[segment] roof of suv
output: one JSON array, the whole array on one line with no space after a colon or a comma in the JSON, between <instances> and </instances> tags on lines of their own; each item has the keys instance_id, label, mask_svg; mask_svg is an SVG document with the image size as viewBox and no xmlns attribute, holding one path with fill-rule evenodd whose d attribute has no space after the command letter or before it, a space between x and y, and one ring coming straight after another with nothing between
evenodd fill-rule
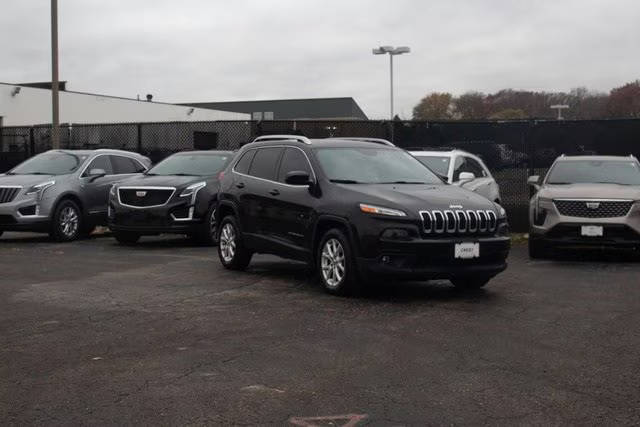
<instances>
[{"instance_id":1,"label":"roof of suv","mask_svg":"<svg viewBox=\"0 0 640 427\"><path fill-rule=\"evenodd\" d=\"M625 156L618 156L596 155L572 156L568 156L562 155L555 160L560 161L570 161L581 160L604 161L610 161L631 160L629 159L637 160L633 155Z\"/></svg>"},{"instance_id":2,"label":"roof of suv","mask_svg":"<svg viewBox=\"0 0 640 427\"><path fill-rule=\"evenodd\" d=\"M109 154L123 154L134 155L144 157L143 155L135 152L131 151L112 149L96 149L92 150L82 149L56 149L51 151L57 151L76 154L83 155L90 155L98 153Z\"/></svg>"},{"instance_id":3,"label":"roof of suv","mask_svg":"<svg viewBox=\"0 0 640 427\"><path fill-rule=\"evenodd\" d=\"M267 135L257 138L244 146L259 146L270 145L274 143L279 144L285 143L294 145L307 146L317 146L333 148L360 148L364 147L377 148L396 148L393 144L386 140L377 138L343 137L316 138L312 139L297 135Z\"/></svg>"},{"instance_id":4,"label":"roof of suv","mask_svg":"<svg viewBox=\"0 0 640 427\"><path fill-rule=\"evenodd\" d=\"M417 156L452 156L456 154L473 155L473 154L463 150L457 149L448 149L438 150L432 149L428 150L416 149L415 147L411 147L407 149L412 155Z\"/></svg>"}]
</instances>

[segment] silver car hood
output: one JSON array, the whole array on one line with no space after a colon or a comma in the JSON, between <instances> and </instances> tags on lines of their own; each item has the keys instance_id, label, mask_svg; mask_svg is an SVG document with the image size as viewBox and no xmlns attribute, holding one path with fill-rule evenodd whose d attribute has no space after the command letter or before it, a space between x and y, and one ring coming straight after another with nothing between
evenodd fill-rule
<instances>
[{"instance_id":1,"label":"silver car hood","mask_svg":"<svg viewBox=\"0 0 640 427\"><path fill-rule=\"evenodd\" d=\"M570 199L617 199L640 200L640 186L635 186L612 184L572 184L568 185L545 185L538 193L539 197L553 199L563 198Z\"/></svg>"}]
</instances>

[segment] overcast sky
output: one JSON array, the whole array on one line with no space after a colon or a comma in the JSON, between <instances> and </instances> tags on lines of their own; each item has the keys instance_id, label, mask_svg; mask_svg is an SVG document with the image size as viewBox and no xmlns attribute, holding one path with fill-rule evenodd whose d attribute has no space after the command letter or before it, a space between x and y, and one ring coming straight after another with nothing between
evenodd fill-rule
<instances>
[{"instance_id":1,"label":"overcast sky","mask_svg":"<svg viewBox=\"0 0 640 427\"><path fill-rule=\"evenodd\" d=\"M60 52L60 75L73 90L130 97L152 93L158 101L181 102L353 96L370 118L387 118L389 109L388 57L373 56L370 49L382 44L411 46L412 53L396 58L396 113L410 119L412 107L429 91L448 91L458 95L469 90L489 92L508 87L536 90L568 90L579 85L603 91L640 77L640 0L437 0L357 0L59 0ZM0 19L0 82L42 81L50 79L50 17L48 0L2 0Z\"/></svg>"}]
</instances>

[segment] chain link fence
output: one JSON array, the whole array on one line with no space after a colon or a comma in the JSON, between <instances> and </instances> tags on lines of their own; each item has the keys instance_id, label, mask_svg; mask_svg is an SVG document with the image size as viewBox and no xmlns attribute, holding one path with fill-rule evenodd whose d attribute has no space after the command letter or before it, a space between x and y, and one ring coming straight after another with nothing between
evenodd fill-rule
<instances>
[{"instance_id":1,"label":"chain link fence","mask_svg":"<svg viewBox=\"0 0 640 427\"><path fill-rule=\"evenodd\" d=\"M581 154L640 155L640 120L552 121L461 122L371 121L314 121L231 121L62 125L61 130L61 147L67 149L86 149L113 148L139 152L157 162L173 153L186 150L235 149L259 135L274 134L298 134L313 138L361 136L388 139L404 149L417 149L450 147L465 150L480 156L491 170L501 189L502 203L508 212L512 228L517 231L526 231L528 227L527 209L530 192L526 182L529 175L535 174L544 175L555 158L562 154ZM45 125L29 127L4 127L0 129L0 172L4 172L29 157L51 149L51 127Z\"/></svg>"}]
</instances>

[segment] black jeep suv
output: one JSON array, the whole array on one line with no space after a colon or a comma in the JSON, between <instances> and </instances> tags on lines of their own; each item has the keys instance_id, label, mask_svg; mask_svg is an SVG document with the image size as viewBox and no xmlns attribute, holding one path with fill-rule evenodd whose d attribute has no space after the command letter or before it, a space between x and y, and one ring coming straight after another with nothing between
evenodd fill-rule
<instances>
[{"instance_id":1,"label":"black jeep suv","mask_svg":"<svg viewBox=\"0 0 640 427\"><path fill-rule=\"evenodd\" d=\"M319 279L327 291L338 294L349 293L368 280L382 277L414 279L450 279L454 285L467 288L481 287L505 268L510 245L506 215L502 207L470 191L443 183L434 173L404 150L380 141L368 142L361 139L313 139L290 135L260 137L243 147L225 172L221 182L216 215L219 225L219 257L225 267L238 270L247 268L253 253L268 253L308 262L317 269Z\"/></svg>"},{"instance_id":2,"label":"black jeep suv","mask_svg":"<svg viewBox=\"0 0 640 427\"><path fill-rule=\"evenodd\" d=\"M199 243L209 245L214 244L217 236L214 213L216 208L219 174L230 162L234 154L229 151L192 151L175 154L167 158L142 175L116 183L110 189L108 209L108 224L116 239L122 244L134 244L141 236L164 233L185 234L190 236Z\"/></svg>"}]
</instances>

